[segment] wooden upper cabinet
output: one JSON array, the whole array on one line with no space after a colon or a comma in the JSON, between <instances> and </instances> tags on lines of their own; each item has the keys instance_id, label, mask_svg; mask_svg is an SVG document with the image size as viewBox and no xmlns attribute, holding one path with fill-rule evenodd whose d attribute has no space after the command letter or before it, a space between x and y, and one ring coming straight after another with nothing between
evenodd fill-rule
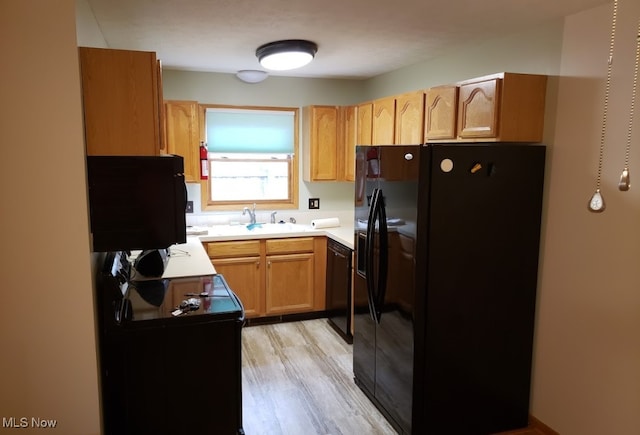
<instances>
[{"instance_id":1,"label":"wooden upper cabinet","mask_svg":"<svg viewBox=\"0 0 640 435\"><path fill-rule=\"evenodd\" d=\"M305 181L354 181L355 177L354 170L355 160L356 126L356 108L352 106L308 106L303 108L303 172Z\"/></svg>"},{"instance_id":2,"label":"wooden upper cabinet","mask_svg":"<svg viewBox=\"0 0 640 435\"><path fill-rule=\"evenodd\" d=\"M404 145L411 145L422 144L424 139L423 131L424 119L424 93L421 91L417 91L396 96L395 109L395 144Z\"/></svg>"},{"instance_id":3,"label":"wooden upper cabinet","mask_svg":"<svg viewBox=\"0 0 640 435\"><path fill-rule=\"evenodd\" d=\"M460 85L458 135L462 138L490 138L497 137L498 125L498 114L500 90L498 78L488 80L474 83Z\"/></svg>"},{"instance_id":4,"label":"wooden upper cabinet","mask_svg":"<svg viewBox=\"0 0 640 435\"><path fill-rule=\"evenodd\" d=\"M343 146L343 158L338 160L339 166L339 170L343 177L340 177L345 181L355 181L355 150L357 135L357 108L354 106L347 106L341 108L344 139L341 142Z\"/></svg>"},{"instance_id":5,"label":"wooden upper cabinet","mask_svg":"<svg viewBox=\"0 0 640 435\"><path fill-rule=\"evenodd\" d=\"M86 147L88 155L159 155L163 143L162 122L161 78L159 65L154 52L148 52L80 47L79 52L81 75Z\"/></svg>"},{"instance_id":6,"label":"wooden upper cabinet","mask_svg":"<svg viewBox=\"0 0 640 435\"><path fill-rule=\"evenodd\" d=\"M338 174L337 161L339 153L339 106L305 106L303 110L303 172L305 181L338 181Z\"/></svg>"},{"instance_id":7,"label":"wooden upper cabinet","mask_svg":"<svg viewBox=\"0 0 640 435\"><path fill-rule=\"evenodd\" d=\"M199 151L200 137L198 105L198 101L165 101L165 108L166 142L166 152L169 154L181 155L184 159L184 166L185 180L188 182L198 182L200 179L200 168Z\"/></svg>"},{"instance_id":8,"label":"wooden upper cabinet","mask_svg":"<svg viewBox=\"0 0 640 435\"><path fill-rule=\"evenodd\" d=\"M158 116L160 127L160 137L159 141L160 145L160 150L161 154L166 152L167 145L166 130L165 117L166 115L164 101L162 79L162 67L161 60L156 60L157 88L158 112Z\"/></svg>"},{"instance_id":9,"label":"wooden upper cabinet","mask_svg":"<svg viewBox=\"0 0 640 435\"><path fill-rule=\"evenodd\" d=\"M537 75L504 73L459 83L458 114L458 138L465 140L486 140L506 142L541 142L543 133L547 77L543 75Z\"/></svg>"},{"instance_id":10,"label":"wooden upper cabinet","mask_svg":"<svg viewBox=\"0 0 640 435\"><path fill-rule=\"evenodd\" d=\"M369 102L357 105L357 126L356 145L372 145L372 130L373 108L373 103Z\"/></svg>"},{"instance_id":11,"label":"wooden upper cabinet","mask_svg":"<svg viewBox=\"0 0 640 435\"><path fill-rule=\"evenodd\" d=\"M456 122L457 110L458 88L456 85L448 85L431 88L425 91L425 123L424 127L425 135L425 141L444 139L454 139L456 136Z\"/></svg>"},{"instance_id":12,"label":"wooden upper cabinet","mask_svg":"<svg viewBox=\"0 0 640 435\"><path fill-rule=\"evenodd\" d=\"M395 97L387 97L373 101L372 134L372 145L385 145L394 144L395 136L395 113L396 101Z\"/></svg>"}]
</instances>

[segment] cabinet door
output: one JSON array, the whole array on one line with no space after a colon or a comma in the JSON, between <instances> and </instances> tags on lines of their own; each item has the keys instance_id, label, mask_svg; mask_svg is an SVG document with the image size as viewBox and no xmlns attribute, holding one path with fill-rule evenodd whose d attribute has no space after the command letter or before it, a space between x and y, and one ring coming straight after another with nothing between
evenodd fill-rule
<instances>
[{"instance_id":1,"label":"cabinet door","mask_svg":"<svg viewBox=\"0 0 640 435\"><path fill-rule=\"evenodd\" d=\"M373 108L373 103L364 103L357 106L357 126L356 145L372 145L372 130Z\"/></svg>"},{"instance_id":2,"label":"cabinet door","mask_svg":"<svg viewBox=\"0 0 640 435\"><path fill-rule=\"evenodd\" d=\"M160 130L160 136L159 140L161 152L166 152L167 143L165 123L166 118L165 115L165 106L163 103L164 99L163 95L162 74L162 65L160 60L156 60L157 89L158 111Z\"/></svg>"},{"instance_id":3,"label":"cabinet door","mask_svg":"<svg viewBox=\"0 0 640 435\"><path fill-rule=\"evenodd\" d=\"M396 102L395 97L387 97L389 98L380 99L373 102L372 141L373 145L385 145L394 144L395 134L395 110Z\"/></svg>"},{"instance_id":4,"label":"cabinet door","mask_svg":"<svg viewBox=\"0 0 640 435\"><path fill-rule=\"evenodd\" d=\"M314 310L314 253L301 253L299 254L275 255L266 257L267 264L266 277L266 314L272 314L295 312L306 312Z\"/></svg>"},{"instance_id":5,"label":"cabinet door","mask_svg":"<svg viewBox=\"0 0 640 435\"><path fill-rule=\"evenodd\" d=\"M338 160L341 167L342 180L347 181L355 181L355 151L357 131L356 108L355 106L342 107L342 129L344 136L343 140L341 141L343 146L343 158Z\"/></svg>"},{"instance_id":6,"label":"cabinet door","mask_svg":"<svg viewBox=\"0 0 640 435\"><path fill-rule=\"evenodd\" d=\"M334 106L310 106L304 108L303 115L303 127L305 132L304 151L304 179L307 181L334 181L338 179L338 170L337 166L338 150L338 107Z\"/></svg>"},{"instance_id":7,"label":"cabinet door","mask_svg":"<svg viewBox=\"0 0 640 435\"><path fill-rule=\"evenodd\" d=\"M79 52L87 155L159 155L162 140L161 125L162 102L159 98L160 77L155 53L147 52L80 47Z\"/></svg>"},{"instance_id":8,"label":"cabinet door","mask_svg":"<svg viewBox=\"0 0 640 435\"><path fill-rule=\"evenodd\" d=\"M458 88L454 85L431 88L426 91L425 114L425 141L453 139L456 137L456 120L457 110Z\"/></svg>"},{"instance_id":9,"label":"cabinet door","mask_svg":"<svg viewBox=\"0 0 640 435\"><path fill-rule=\"evenodd\" d=\"M199 141L198 104L196 101L165 101L166 125L167 153L183 156L184 160L185 181L189 182L196 182L200 180L199 151Z\"/></svg>"},{"instance_id":10,"label":"cabinet door","mask_svg":"<svg viewBox=\"0 0 640 435\"><path fill-rule=\"evenodd\" d=\"M423 143L424 109L424 93L420 91L400 95L396 97L395 128L395 144L406 145L414 145Z\"/></svg>"},{"instance_id":11,"label":"cabinet door","mask_svg":"<svg viewBox=\"0 0 640 435\"><path fill-rule=\"evenodd\" d=\"M239 297L244 307L246 317L256 317L264 314L262 296L261 277L261 264L260 257L243 257L239 258L220 258L211 260L215 268L217 273L223 275L229 286Z\"/></svg>"},{"instance_id":12,"label":"cabinet door","mask_svg":"<svg viewBox=\"0 0 640 435\"><path fill-rule=\"evenodd\" d=\"M461 138L489 138L496 137L498 132L499 88L500 79L496 79L498 78L474 83L462 84L460 87L458 115L458 136Z\"/></svg>"}]
</instances>

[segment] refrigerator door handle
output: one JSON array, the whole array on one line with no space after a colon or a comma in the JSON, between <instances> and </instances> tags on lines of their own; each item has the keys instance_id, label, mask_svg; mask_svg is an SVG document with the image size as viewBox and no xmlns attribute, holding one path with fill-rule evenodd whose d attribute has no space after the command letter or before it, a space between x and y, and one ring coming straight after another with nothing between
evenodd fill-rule
<instances>
[{"instance_id":1,"label":"refrigerator door handle","mask_svg":"<svg viewBox=\"0 0 640 435\"><path fill-rule=\"evenodd\" d=\"M374 246L375 218L377 214L377 208L379 193L378 188L375 188L372 194L367 224L367 234L365 242L365 272L369 311L372 319L377 322L377 313L375 299L376 290L375 285L376 284L373 280L375 275L373 266Z\"/></svg>"},{"instance_id":2,"label":"refrigerator door handle","mask_svg":"<svg viewBox=\"0 0 640 435\"><path fill-rule=\"evenodd\" d=\"M386 209L384 201L384 197L381 190L378 192L377 211L379 223L379 252L378 265L377 290L375 302L377 322L380 323L382 315L382 308L385 302L388 267L389 250L388 243L388 230L386 216Z\"/></svg>"}]
</instances>

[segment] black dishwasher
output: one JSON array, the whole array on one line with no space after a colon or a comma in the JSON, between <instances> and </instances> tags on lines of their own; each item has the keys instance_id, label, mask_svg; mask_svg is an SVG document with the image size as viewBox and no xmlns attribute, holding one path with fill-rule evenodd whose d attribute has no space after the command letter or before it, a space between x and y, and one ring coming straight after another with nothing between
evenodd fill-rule
<instances>
[{"instance_id":1,"label":"black dishwasher","mask_svg":"<svg viewBox=\"0 0 640 435\"><path fill-rule=\"evenodd\" d=\"M212 434L233 435L244 434L242 426L241 331L244 321L244 312L241 302L229 288L222 275L215 275L177 279L159 279L136 282L129 280L131 267L126 251L107 254L97 281L98 299L102 405L105 434Z\"/></svg>"},{"instance_id":2,"label":"black dishwasher","mask_svg":"<svg viewBox=\"0 0 640 435\"><path fill-rule=\"evenodd\" d=\"M351 285L352 253L351 249L330 238L328 242L326 277L326 295L328 318L330 324L342 337L347 343L352 343L353 339L351 328L352 320L351 305Z\"/></svg>"}]
</instances>

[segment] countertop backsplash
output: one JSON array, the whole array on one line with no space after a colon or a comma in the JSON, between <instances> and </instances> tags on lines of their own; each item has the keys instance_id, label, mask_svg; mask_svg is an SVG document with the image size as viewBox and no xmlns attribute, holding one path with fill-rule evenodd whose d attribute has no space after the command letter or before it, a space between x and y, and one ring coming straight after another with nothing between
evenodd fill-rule
<instances>
[{"instance_id":1,"label":"countertop backsplash","mask_svg":"<svg viewBox=\"0 0 640 435\"><path fill-rule=\"evenodd\" d=\"M281 210L256 210L256 220L259 222L270 222L271 212L276 211L276 222L282 221L289 222L292 217L299 224L310 225L312 220L337 217L340 221L340 226L353 226L354 213L353 210L329 210L325 211L321 210L306 211L294 210ZM224 225L236 223L243 224L249 223L249 215L242 215L242 210L232 212L220 212L190 213L186 214L186 222L188 226L203 226Z\"/></svg>"}]
</instances>

